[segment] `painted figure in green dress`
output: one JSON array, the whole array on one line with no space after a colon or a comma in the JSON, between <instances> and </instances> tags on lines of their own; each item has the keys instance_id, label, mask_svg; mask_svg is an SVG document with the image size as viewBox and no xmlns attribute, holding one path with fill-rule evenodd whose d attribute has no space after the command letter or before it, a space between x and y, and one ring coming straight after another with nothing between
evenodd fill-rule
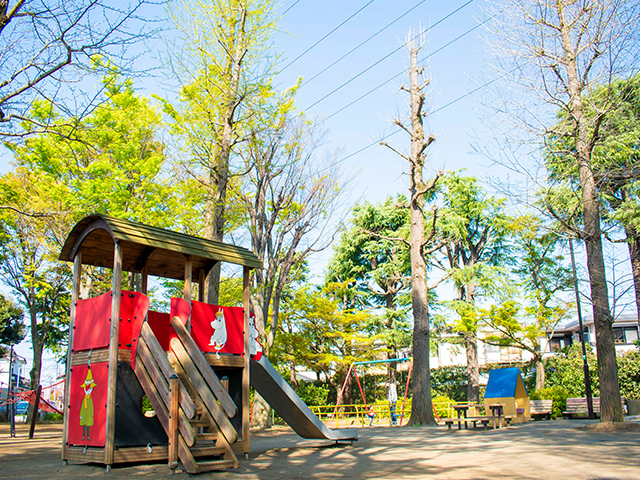
<instances>
[{"instance_id":1,"label":"painted figure in green dress","mask_svg":"<svg viewBox=\"0 0 640 480\"><path fill-rule=\"evenodd\" d=\"M84 399L83 399L80 411L80 424L83 428L83 434L82 439L90 440L90 428L94 423L94 416L93 401L91 395L94 387L97 386L92 379L91 369L88 367L86 378L82 386L84 393Z\"/></svg>"}]
</instances>

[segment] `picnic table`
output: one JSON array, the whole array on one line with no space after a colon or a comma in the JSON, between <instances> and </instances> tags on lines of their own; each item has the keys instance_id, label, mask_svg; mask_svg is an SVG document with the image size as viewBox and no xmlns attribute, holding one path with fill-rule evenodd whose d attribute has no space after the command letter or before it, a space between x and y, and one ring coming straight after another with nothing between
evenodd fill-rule
<instances>
[{"instance_id":1,"label":"picnic table","mask_svg":"<svg viewBox=\"0 0 640 480\"><path fill-rule=\"evenodd\" d=\"M500 428L504 410L504 406L499 403L483 404L471 403L452 405L457 414L457 419L445 419L444 421L450 429L453 423L457 422L459 431L464 423L465 429L468 429L468 422L473 423L474 428L479 421L484 427L488 426L488 422L492 422L493 429ZM491 415L468 415L470 409L478 410L484 408L486 414L487 410L491 411Z\"/></svg>"}]
</instances>

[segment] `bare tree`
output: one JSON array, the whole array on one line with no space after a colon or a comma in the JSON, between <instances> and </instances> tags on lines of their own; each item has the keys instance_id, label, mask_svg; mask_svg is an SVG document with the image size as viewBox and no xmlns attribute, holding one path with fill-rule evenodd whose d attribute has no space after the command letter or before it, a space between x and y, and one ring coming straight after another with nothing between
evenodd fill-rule
<instances>
[{"instance_id":1,"label":"bare tree","mask_svg":"<svg viewBox=\"0 0 640 480\"><path fill-rule=\"evenodd\" d=\"M403 154L386 143L380 142L391 149L409 163L410 173L410 241L412 307L414 320L413 339L413 399L410 425L434 425L435 421L433 416L430 379L430 356L429 352L430 324L428 308L428 291L426 269L427 247L435 235L435 217L429 236L425 231L425 196L435 188L437 177L426 183L423 176L426 149L436 138L431 134L425 139L423 124L423 109L425 98L424 91L431 81L423 77L424 68L418 66L417 55L422 45L419 37L409 32L407 42L410 54L410 88L402 87L410 96L410 116L411 128L404 125L399 118L394 123L410 135L411 147L409 156Z\"/></svg>"},{"instance_id":2,"label":"bare tree","mask_svg":"<svg viewBox=\"0 0 640 480\"><path fill-rule=\"evenodd\" d=\"M344 183L339 178L338 166L329 159L328 164L322 160L320 150L323 133L317 125L302 117L296 117L285 108L284 112L268 121L261 122L260 130L252 130L248 140L240 150L248 172L241 187L240 199L248 218L252 249L265 263L265 270L255 270L253 276L252 305L256 318L256 327L265 340L264 344L266 356L274 343L279 327L280 304L284 289L297 275L297 269L303 268L305 260L313 253L323 250L331 244L332 236L327 235L331 214L337 206ZM263 427L268 419L267 415L259 415L269 407L260 399L255 401L259 408L254 409L254 419Z\"/></svg>"},{"instance_id":3,"label":"bare tree","mask_svg":"<svg viewBox=\"0 0 640 480\"><path fill-rule=\"evenodd\" d=\"M612 102L600 106L597 115L586 116L588 94L597 84L609 84L613 78L626 72L633 66L637 53L638 3L621 0L507 0L498 6L503 12L497 16L494 34L491 38L499 54L496 64L508 76L512 97L521 99L512 103L503 95L496 97L495 101L504 100L500 106L540 141L563 136L572 138L575 146L571 154L579 172L581 192L580 200L583 216L583 226L579 229L572 227L576 235L585 242L596 333L596 341L601 394L601 417L603 422L623 422L618 381L612 325L602 249L602 234L600 224L600 210L591 157L604 116L612 106ZM568 119L567 128L558 129L557 114L559 110ZM548 204L552 213L554 205Z\"/></svg>"},{"instance_id":4,"label":"bare tree","mask_svg":"<svg viewBox=\"0 0 640 480\"><path fill-rule=\"evenodd\" d=\"M141 16L146 5L155 5L154 0L134 0L115 3L99 0L0 0L0 136L7 138L24 136L25 132L32 133L46 131L50 125L39 117L38 113L31 110L34 99L50 102L70 117L81 117L92 109L97 99L88 94L81 83L83 78L113 64L118 65L122 70L132 66L134 46L152 35L153 31Z\"/></svg>"}]
</instances>

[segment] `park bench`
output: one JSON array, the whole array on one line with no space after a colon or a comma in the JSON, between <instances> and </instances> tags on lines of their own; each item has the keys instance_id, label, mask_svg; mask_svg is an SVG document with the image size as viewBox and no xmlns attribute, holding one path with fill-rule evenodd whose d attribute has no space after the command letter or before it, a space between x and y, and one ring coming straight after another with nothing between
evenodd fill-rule
<instances>
[{"instance_id":1,"label":"park bench","mask_svg":"<svg viewBox=\"0 0 640 480\"><path fill-rule=\"evenodd\" d=\"M571 418L584 416L588 416L587 398L568 398L566 404L566 409L563 413L563 418ZM596 417L598 417L600 413L600 397L593 397L593 410Z\"/></svg>"},{"instance_id":2,"label":"park bench","mask_svg":"<svg viewBox=\"0 0 640 480\"><path fill-rule=\"evenodd\" d=\"M458 430L460 430L463 422L465 424L465 430L467 427L467 422L472 423L474 428L477 428L477 424L481 423L483 428L488 428L489 423L493 421L491 416L476 416L478 417L473 417L447 418L440 420L447 425L449 430L451 430L451 428L454 423L458 423Z\"/></svg>"},{"instance_id":3,"label":"park bench","mask_svg":"<svg viewBox=\"0 0 640 480\"><path fill-rule=\"evenodd\" d=\"M530 400L530 414L532 418L540 417L544 417L546 420L550 420L552 412L553 404L553 400Z\"/></svg>"}]
</instances>

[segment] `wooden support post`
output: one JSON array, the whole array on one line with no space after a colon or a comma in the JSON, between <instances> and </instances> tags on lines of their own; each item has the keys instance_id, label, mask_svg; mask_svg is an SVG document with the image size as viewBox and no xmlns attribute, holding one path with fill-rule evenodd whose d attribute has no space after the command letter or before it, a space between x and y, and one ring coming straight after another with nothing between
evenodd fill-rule
<instances>
[{"instance_id":1,"label":"wooden support post","mask_svg":"<svg viewBox=\"0 0 640 480\"><path fill-rule=\"evenodd\" d=\"M250 268L244 266L243 271L243 299L244 321L244 365L242 377L242 430L243 450L247 459L250 451L250 437L249 433L250 423L250 401L249 397L250 379L250 366L249 329L250 307Z\"/></svg>"},{"instance_id":2,"label":"wooden support post","mask_svg":"<svg viewBox=\"0 0 640 480\"><path fill-rule=\"evenodd\" d=\"M109 353L107 403L106 420L105 453L105 463L108 467L114 463L115 431L115 418L117 374L119 338L119 326L121 299L121 286L122 274L123 252L120 242L116 240L114 250L113 284L112 293L111 323Z\"/></svg>"},{"instance_id":3,"label":"wooden support post","mask_svg":"<svg viewBox=\"0 0 640 480\"><path fill-rule=\"evenodd\" d=\"M67 442L69 415L69 402L71 375L71 366L74 329L75 325L76 307L80 294L82 266L82 250L79 249L74 259L72 282L71 302L70 311L69 336L68 342L67 361L65 377L63 416L63 431L62 460L67 462L68 445Z\"/></svg>"},{"instance_id":4,"label":"wooden support post","mask_svg":"<svg viewBox=\"0 0 640 480\"><path fill-rule=\"evenodd\" d=\"M39 406L41 395L42 386L39 384L36 393L33 409L33 415L31 421L29 433L29 439L33 439L35 428L35 426L39 410Z\"/></svg>"},{"instance_id":5,"label":"wooden support post","mask_svg":"<svg viewBox=\"0 0 640 480\"><path fill-rule=\"evenodd\" d=\"M146 295L148 291L148 266L146 262L142 269L141 276L141 290L140 288L141 293L145 294Z\"/></svg>"},{"instance_id":6,"label":"wooden support post","mask_svg":"<svg viewBox=\"0 0 640 480\"><path fill-rule=\"evenodd\" d=\"M178 467L178 445L179 411L180 381L175 374L170 377L169 383L170 385L170 402L169 435L168 464L169 468L173 470Z\"/></svg>"},{"instance_id":7,"label":"wooden support post","mask_svg":"<svg viewBox=\"0 0 640 480\"><path fill-rule=\"evenodd\" d=\"M183 297L186 301L191 302L192 296L192 259L191 255L186 255L185 267L184 282Z\"/></svg>"},{"instance_id":8,"label":"wooden support post","mask_svg":"<svg viewBox=\"0 0 640 480\"><path fill-rule=\"evenodd\" d=\"M203 302L205 302L205 295L204 297L205 289L205 274L204 269L200 269L199 274L199 280L198 297L198 301Z\"/></svg>"}]
</instances>

